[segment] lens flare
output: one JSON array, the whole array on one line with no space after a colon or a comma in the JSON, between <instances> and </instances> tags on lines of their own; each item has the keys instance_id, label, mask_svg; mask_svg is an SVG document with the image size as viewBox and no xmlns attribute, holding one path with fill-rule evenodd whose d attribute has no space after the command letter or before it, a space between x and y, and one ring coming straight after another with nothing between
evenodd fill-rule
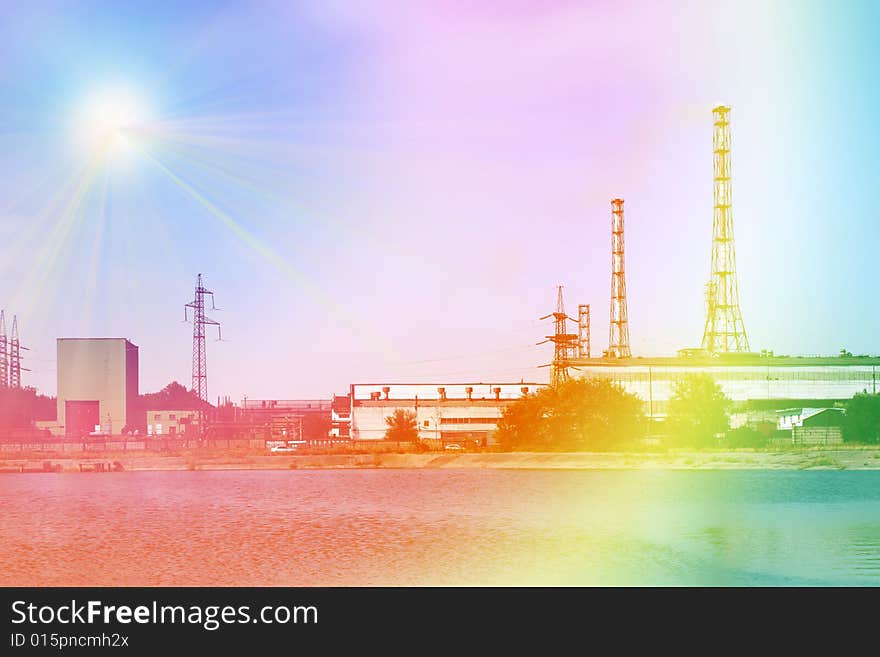
<instances>
[{"instance_id":1,"label":"lens flare","mask_svg":"<svg viewBox=\"0 0 880 657\"><path fill-rule=\"evenodd\" d=\"M76 113L74 129L75 140L79 149L90 158L117 162L129 159L136 149L141 131L149 118L149 109L143 97L130 88L119 87L105 89L86 97Z\"/></svg>"}]
</instances>

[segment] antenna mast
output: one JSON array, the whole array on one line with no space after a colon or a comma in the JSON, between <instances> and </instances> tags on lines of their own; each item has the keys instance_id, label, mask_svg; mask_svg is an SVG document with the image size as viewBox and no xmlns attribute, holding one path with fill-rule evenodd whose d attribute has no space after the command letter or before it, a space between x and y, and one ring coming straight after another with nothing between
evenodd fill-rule
<instances>
[{"instance_id":1,"label":"antenna mast","mask_svg":"<svg viewBox=\"0 0 880 657\"><path fill-rule=\"evenodd\" d=\"M608 358L631 358L628 322L624 261L624 230L623 199L618 198L611 200L612 210L612 271L611 304L609 334L609 345L607 354Z\"/></svg>"},{"instance_id":2,"label":"antenna mast","mask_svg":"<svg viewBox=\"0 0 880 657\"><path fill-rule=\"evenodd\" d=\"M706 288L707 313L702 344L702 348L710 353L749 352L749 345L742 318L739 302L732 211L729 106L719 105L713 109L714 191L714 207L711 276Z\"/></svg>"},{"instance_id":3,"label":"antenna mast","mask_svg":"<svg viewBox=\"0 0 880 657\"><path fill-rule=\"evenodd\" d=\"M591 356L591 329L590 304L580 304L578 307L578 358L584 358L589 359Z\"/></svg>"}]
</instances>

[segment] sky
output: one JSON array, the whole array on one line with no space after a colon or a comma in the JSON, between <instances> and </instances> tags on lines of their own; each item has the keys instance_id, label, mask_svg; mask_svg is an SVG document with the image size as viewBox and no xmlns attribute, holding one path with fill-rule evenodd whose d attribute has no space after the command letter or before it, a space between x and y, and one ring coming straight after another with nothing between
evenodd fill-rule
<instances>
[{"instance_id":1,"label":"sky","mask_svg":"<svg viewBox=\"0 0 880 657\"><path fill-rule=\"evenodd\" d=\"M554 309L557 284L563 284L570 315L580 302L592 304L594 354L607 347L610 282L610 199L625 198L627 294L633 355L666 355L701 342L712 230L712 106L731 105L733 208L742 314L752 349L788 354L879 353L880 308L872 301L880 223L876 204L880 43L875 39L880 7L874 2L664 2L485 1L51 2L34 1L0 6L0 308L17 317L26 353L24 383L54 395L56 337L127 337L140 347L140 390L156 391L173 379L190 385L192 326L182 321L199 272L215 296L223 340L208 332L209 398L300 398L345 393L351 382L547 381L551 345L536 345L552 328L537 319Z\"/></svg>"}]
</instances>

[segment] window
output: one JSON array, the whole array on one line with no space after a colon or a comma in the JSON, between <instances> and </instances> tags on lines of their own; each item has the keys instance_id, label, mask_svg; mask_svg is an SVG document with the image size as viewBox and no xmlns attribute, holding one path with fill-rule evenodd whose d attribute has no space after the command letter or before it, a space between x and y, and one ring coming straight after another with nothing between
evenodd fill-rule
<instances>
[{"instance_id":1,"label":"window","mask_svg":"<svg viewBox=\"0 0 880 657\"><path fill-rule=\"evenodd\" d=\"M176 420L176 414L169 414L168 420Z\"/></svg>"},{"instance_id":2,"label":"window","mask_svg":"<svg viewBox=\"0 0 880 657\"><path fill-rule=\"evenodd\" d=\"M157 413L156 415L155 413L154 420L156 420L157 421L162 419L162 415Z\"/></svg>"},{"instance_id":3,"label":"window","mask_svg":"<svg viewBox=\"0 0 880 657\"><path fill-rule=\"evenodd\" d=\"M440 417L440 424L497 424L501 417Z\"/></svg>"}]
</instances>

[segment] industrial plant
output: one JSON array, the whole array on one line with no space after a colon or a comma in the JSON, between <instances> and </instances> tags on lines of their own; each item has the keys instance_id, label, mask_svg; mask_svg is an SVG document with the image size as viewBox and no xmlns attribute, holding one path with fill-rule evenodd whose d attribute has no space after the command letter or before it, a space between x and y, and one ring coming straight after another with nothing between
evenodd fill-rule
<instances>
[{"instance_id":1,"label":"industrial plant","mask_svg":"<svg viewBox=\"0 0 880 657\"><path fill-rule=\"evenodd\" d=\"M713 109L714 206L710 277L705 289L706 314L701 347L680 349L675 357L632 357L630 344L625 281L623 199L612 199L611 226L612 273L608 349L598 358L590 354L590 305L580 305L577 319L567 316L560 286L555 312L543 318L554 317L555 331L547 339L555 345L551 365L551 384L557 384L573 376L605 378L638 395L644 401L646 414L654 423L663 421L676 383L688 375L700 373L710 375L734 403L733 424L787 428L809 441L809 424L824 422L818 432L822 442L840 442L839 413L822 413L862 391L877 393L877 370L880 358L843 354L838 357L777 356L771 351L751 352L740 306L732 213L730 106L719 105ZM568 322L577 322L578 333L568 333Z\"/></svg>"},{"instance_id":2,"label":"industrial plant","mask_svg":"<svg viewBox=\"0 0 880 657\"><path fill-rule=\"evenodd\" d=\"M213 295L198 273L193 299L185 304L185 319L193 323L191 388L145 404L138 392L138 347L126 338L57 339L57 414L55 420L37 422L31 436L1 443L0 449L80 449L92 444L108 449L165 449L188 445L293 450L299 445L318 447L374 443L386 438L387 420L397 410L411 415L420 440L442 449L492 446L493 436L507 405L547 384L532 382L351 383L347 392L324 399L292 400L243 400L238 405L219 397L215 406L209 400L206 331L215 326L220 338L220 324L206 314L214 308ZM595 356L591 333L591 303L578 303L576 317L567 314L562 285L557 290L555 309L540 320L552 320L552 331L543 342L554 345L548 384L555 387L574 377L604 378L639 396L649 422L648 433L660 432L677 382L694 373L710 375L734 404L732 425L762 426L774 431L787 431L807 443L813 438L827 443L840 441L840 403L863 391L877 392L877 370L880 358L848 355L822 357L778 356L771 351L751 351L740 306L732 211L730 106L719 105L713 109L714 207L709 279L705 286L706 313L701 345L681 348L674 357L646 357L632 354L626 292L624 198L610 199L611 265L610 306L607 349ZM5 314L0 311L0 387L21 388L22 360L17 321L13 318L11 338L7 340Z\"/></svg>"}]
</instances>

